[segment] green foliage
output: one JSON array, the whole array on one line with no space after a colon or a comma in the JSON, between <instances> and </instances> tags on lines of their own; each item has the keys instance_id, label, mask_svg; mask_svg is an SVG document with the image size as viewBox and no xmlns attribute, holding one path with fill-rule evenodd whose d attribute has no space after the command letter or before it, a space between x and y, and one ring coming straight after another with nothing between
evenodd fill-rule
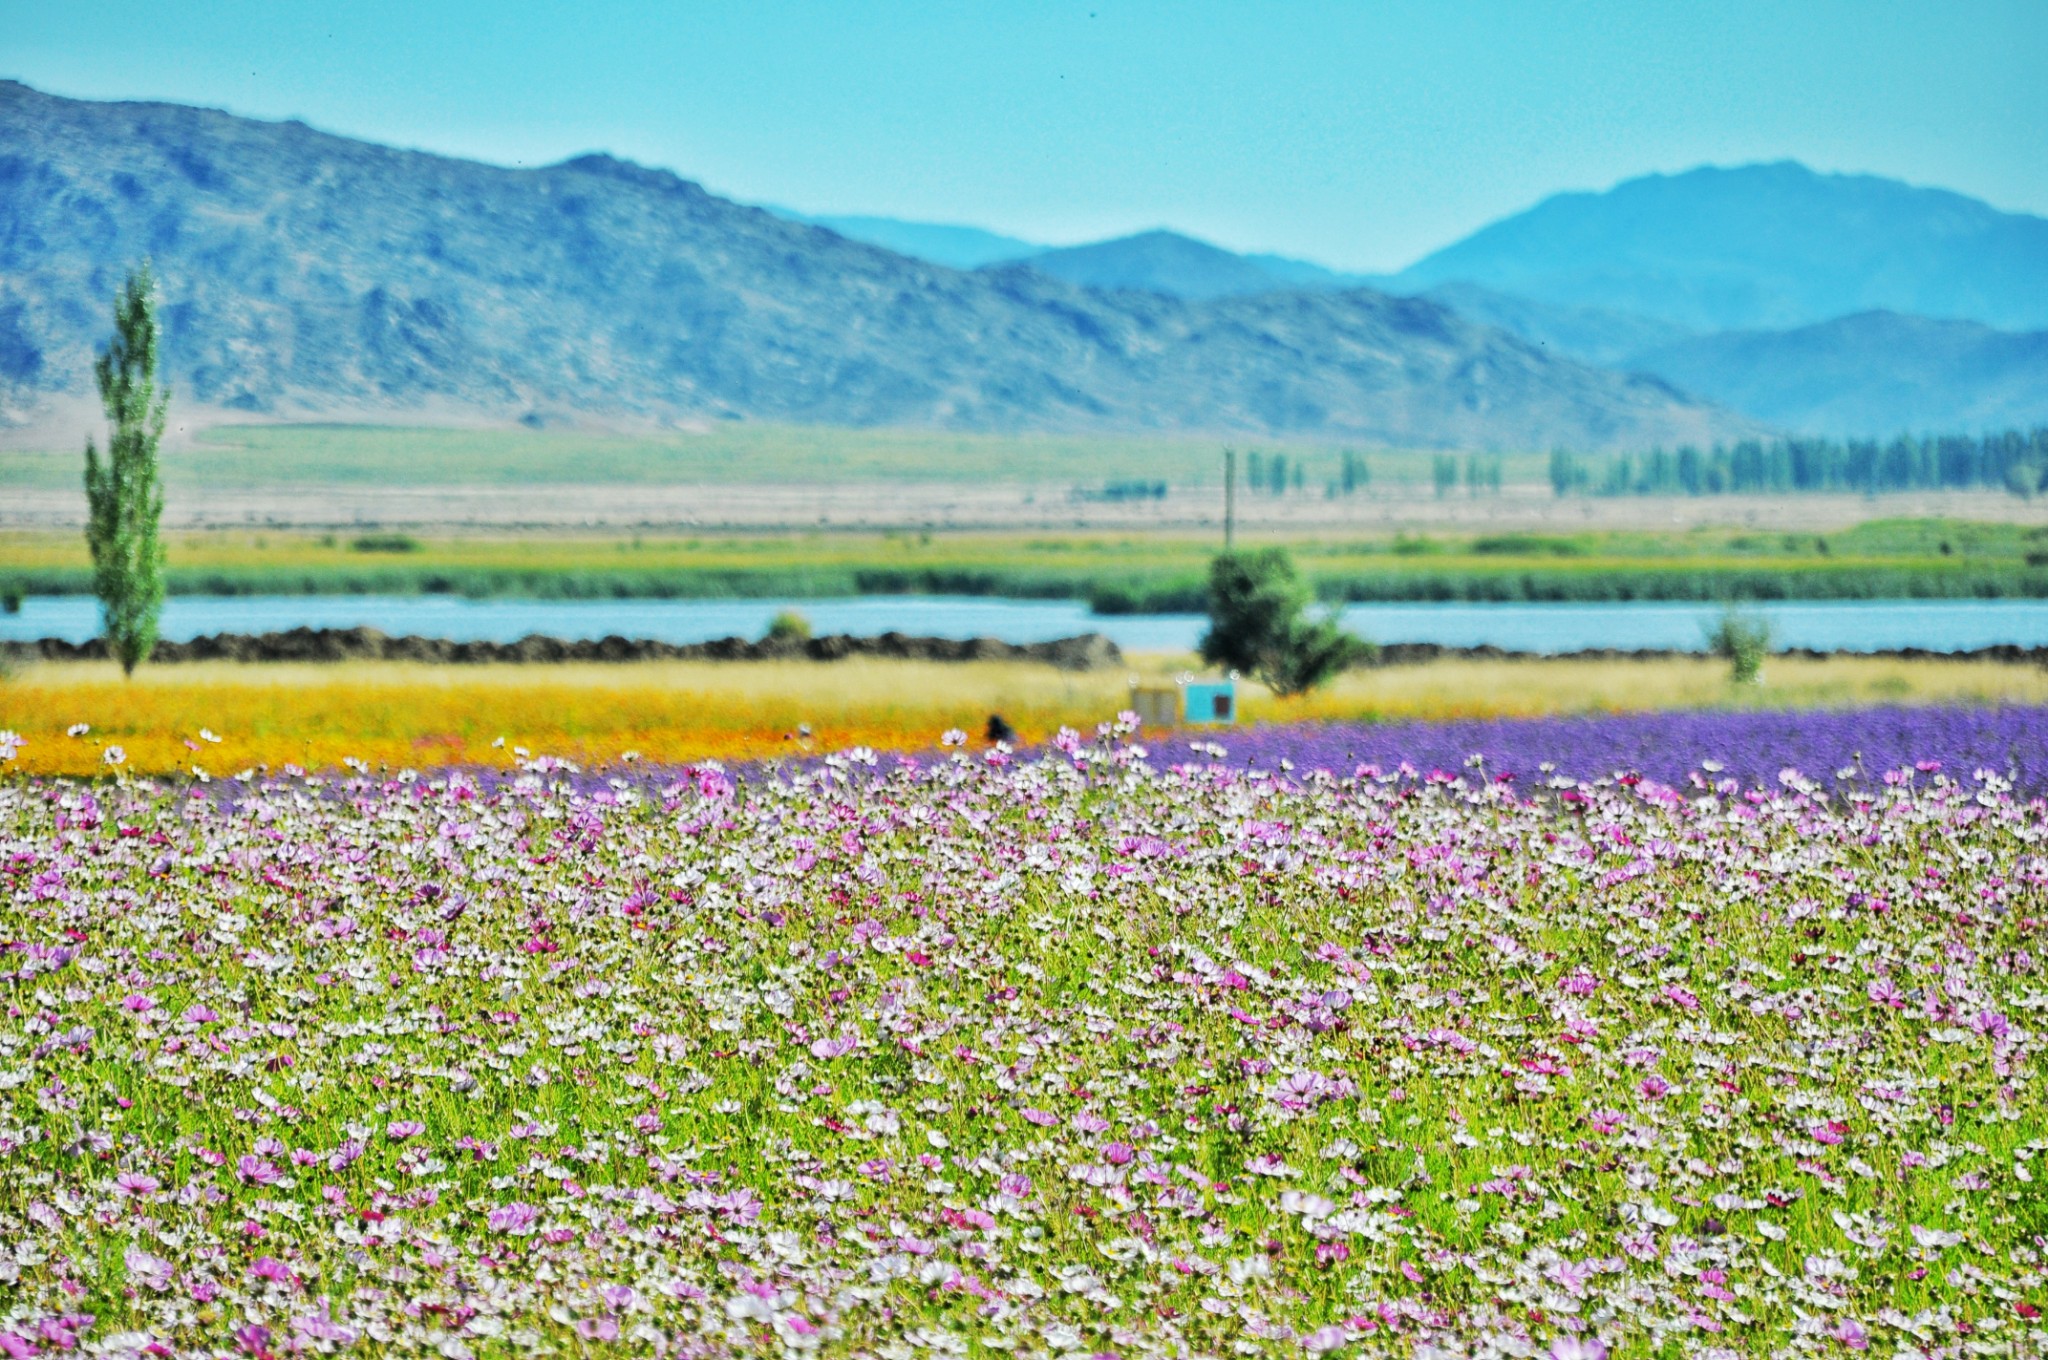
<instances>
[{"instance_id":1,"label":"green foliage","mask_svg":"<svg viewBox=\"0 0 2048 1360\"><path fill-rule=\"evenodd\" d=\"M1772 494L1790 492L1874 493L1934 489L2002 489L2026 499L2043 489L2048 476L2048 425L2027 430L2011 429L1978 435L1900 436L1888 442L1801 437L1767 442L1755 439L1703 449L1684 445L1672 453L1657 447L1644 454L1623 453L1609 461L1597 483L1589 466L1562 448L1551 454L1550 483L1558 496L1590 492L1606 496L1651 495Z\"/></svg>"},{"instance_id":2,"label":"green foliage","mask_svg":"<svg viewBox=\"0 0 2048 1360\"><path fill-rule=\"evenodd\" d=\"M1285 549L1269 548L1255 553L1223 553L1211 563L1208 600L1211 627L1200 643L1203 660L1256 677L1282 696L1297 695L1326 682L1347 667L1369 656L1370 645L1342 631L1333 618L1307 618L1310 591Z\"/></svg>"},{"instance_id":3,"label":"green foliage","mask_svg":"<svg viewBox=\"0 0 2048 1360\"><path fill-rule=\"evenodd\" d=\"M159 616L165 594L164 551L159 529L164 500L157 452L165 423L169 392L157 386L158 340L153 279L146 262L127 282L115 305L115 334L94 365L97 386L112 429L104 462L90 437L86 449L85 486L88 503L87 539L93 565L93 589L101 604L103 629L111 651L128 675L148 656L157 638Z\"/></svg>"},{"instance_id":4,"label":"green foliage","mask_svg":"<svg viewBox=\"0 0 2048 1360\"><path fill-rule=\"evenodd\" d=\"M1554 448L1549 457L1548 477L1555 494L1560 497L1586 490L1591 480L1590 470L1565 448Z\"/></svg>"},{"instance_id":5,"label":"green foliage","mask_svg":"<svg viewBox=\"0 0 2048 1360\"><path fill-rule=\"evenodd\" d=\"M1370 486L1371 472L1365 456L1346 450L1341 455L1340 487L1342 494L1348 496L1361 489Z\"/></svg>"},{"instance_id":6,"label":"green foliage","mask_svg":"<svg viewBox=\"0 0 2048 1360\"><path fill-rule=\"evenodd\" d=\"M1501 534L1481 536L1471 540L1470 551L1475 555L1533 557L1543 556L1572 557L1585 555L1585 545L1572 539L1528 533L1511 532Z\"/></svg>"},{"instance_id":7,"label":"green foliage","mask_svg":"<svg viewBox=\"0 0 2048 1360\"><path fill-rule=\"evenodd\" d=\"M947 534L924 546L911 536L782 534L645 537L629 552L629 537L558 532L422 536L416 553L353 553L348 535L273 530L260 537L240 531L170 534L169 595L425 593L558 599L746 598L772 600L913 593L1085 600L1099 613L1200 612L1206 608L1211 536ZM2048 598L2048 528L1942 519L1888 519L1828 533L1825 556L1815 535L1726 529L1394 534L1288 544L1321 601L1335 602L1545 602L1947 598ZM91 566L84 543L66 533L0 531L0 589L30 596L91 594ZM183 454L167 470L189 471Z\"/></svg>"},{"instance_id":8,"label":"green foliage","mask_svg":"<svg viewBox=\"0 0 2048 1360\"><path fill-rule=\"evenodd\" d=\"M1432 460L1432 480L1436 498L1443 499L1454 489L1458 479L1458 461L1454 455L1435 455Z\"/></svg>"},{"instance_id":9,"label":"green foliage","mask_svg":"<svg viewBox=\"0 0 2048 1360\"><path fill-rule=\"evenodd\" d=\"M422 545L418 539L403 533L387 532L361 535L351 541L349 550L359 553L413 553L421 550Z\"/></svg>"},{"instance_id":10,"label":"green foliage","mask_svg":"<svg viewBox=\"0 0 2048 1360\"><path fill-rule=\"evenodd\" d=\"M1501 492L1504 481L1504 468L1502 458L1498 456L1484 457L1475 453L1468 456L1465 466L1465 481L1468 495L1477 496L1483 491L1496 495Z\"/></svg>"},{"instance_id":11,"label":"green foliage","mask_svg":"<svg viewBox=\"0 0 2048 1360\"><path fill-rule=\"evenodd\" d=\"M797 611L787 610L776 613L770 623L764 641L783 643L801 643L809 640L813 634L812 625L806 616Z\"/></svg>"},{"instance_id":12,"label":"green foliage","mask_svg":"<svg viewBox=\"0 0 2048 1360\"><path fill-rule=\"evenodd\" d=\"M1769 621L1731 604L1708 636L1709 650L1730 663L1732 680L1739 685L1759 683L1763 661L1770 651L1772 633Z\"/></svg>"}]
</instances>

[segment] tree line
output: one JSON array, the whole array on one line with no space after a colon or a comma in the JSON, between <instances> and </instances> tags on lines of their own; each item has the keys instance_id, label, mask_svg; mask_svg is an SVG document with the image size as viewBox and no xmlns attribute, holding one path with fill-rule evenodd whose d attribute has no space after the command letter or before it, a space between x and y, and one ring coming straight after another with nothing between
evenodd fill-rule
<instances>
[{"instance_id":1,"label":"tree line","mask_svg":"<svg viewBox=\"0 0 2048 1360\"><path fill-rule=\"evenodd\" d=\"M1900 436L1888 441L1797 437L1771 441L1749 440L1703 449L1688 445L1594 462L1561 447L1550 454L1549 479L1557 496L1692 495L1805 492L1878 492L1942 489L1995 489L2026 497L2048 489L2048 425L2027 431L2013 429L1981 435Z\"/></svg>"},{"instance_id":2,"label":"tree line","mask_svg":"<svg viewBox=\"0 0 2048 1360\"><path fill-rule=\"evenodd\" d=\"M1327 499L1354 495L1370 487L1371 469L1364 455L1351 450L1341 450L1327 477L1322 475L1321 465L1313 472L1305 455L1298 452L1292 457L1283 452L1264 453L1254 450L1247 455L1246 489L1251 493L1275 496L1307 494L1313 481L1320 482L1322 495Z\"/></svg>"}]
</instances>

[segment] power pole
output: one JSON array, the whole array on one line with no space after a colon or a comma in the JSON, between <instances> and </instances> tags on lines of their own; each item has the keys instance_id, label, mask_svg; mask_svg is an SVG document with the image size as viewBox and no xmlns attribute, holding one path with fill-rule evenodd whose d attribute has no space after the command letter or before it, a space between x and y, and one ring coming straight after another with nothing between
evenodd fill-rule
<instances>
[{"instance_id":1,"label":"power pole","mask_svg":"<svg viewBox=\"0 0 2048 1360\"><path fill-rule=\"evenodd\" d=\"M1225 552L1231 552L1234 546L1234 513L1236 456L1233 449L1226 448L1224 452L1225 468L1225 509L1224 518Z\"/></svg>"}]
</instances>

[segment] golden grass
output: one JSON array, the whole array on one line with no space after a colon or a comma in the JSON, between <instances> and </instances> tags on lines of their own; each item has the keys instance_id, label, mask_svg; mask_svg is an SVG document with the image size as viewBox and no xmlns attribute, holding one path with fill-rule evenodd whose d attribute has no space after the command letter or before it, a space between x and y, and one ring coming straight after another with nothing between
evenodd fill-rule
<instances>
[{"instance_id":1,"label":"golden grass","mask_svg":"<svg viewBox=\"0 0 2048 1360\"><path fill-rule=\"evenodd\" d=\"M1062 724L1086 728L1124 707L1131 675L1169 676L1186 657L1141 657L1126 671L1073 675L1030 664L881 661L453 667L398 663L259 665L215 663L145 668L130 682L106 664L39 664L0 684L0 726L28 739L10 770L44 774L103 774L106 747L121 746L129 771L235 773L252 766L331 768L350 757L390 768L511 763L517 748L599 765L636 751L646 761L733 760L864 745L882 749L928 748L951 726L979 736L989 713L1000 712L1028 740L1042 739ZM2048 704L2048 670L1992 663L1841 658L1817 661L1773 659L1760 688L1735 690L1722 664L1702 658L1647 661L1448 661L1351 673L1323 692L1290 702L1249 686L1243 709L1249 722L1346 719L1397 720L1729 706L1826 707L1881 703ZM78 722L91 728L82 738L65 735Z\"/></svg>"}]
</instances>

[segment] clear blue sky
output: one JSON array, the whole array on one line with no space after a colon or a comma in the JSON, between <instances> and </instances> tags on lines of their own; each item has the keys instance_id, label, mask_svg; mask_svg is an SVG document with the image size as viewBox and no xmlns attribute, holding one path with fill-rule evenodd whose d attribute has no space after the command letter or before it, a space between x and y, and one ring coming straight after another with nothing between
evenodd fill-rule
<instances>
[{"instance_id":1,"label":"clear blue sky","mask_svg":"<svg viewBox=\"0 0 2048 1360\"><path fill-rule=\"evenodd\" d=\"M1360 269L1395 267L1560 189L1599 188L1644 172L1792 157L1821 169L1867 171L1958 189L2009 209L2048 214L2048 0L1547 0L1543 3L1132 3L1128 0L897 4L868 0L713 4L475 0L0 0L0 72L63 95L184 100L497 163L541 163L595 148L671 169L736 198L820 212L861 212L979 224L1037 240L1065 243L1167 224L1239 249L1272 249Z\"/></svg>"}]
</instances>

